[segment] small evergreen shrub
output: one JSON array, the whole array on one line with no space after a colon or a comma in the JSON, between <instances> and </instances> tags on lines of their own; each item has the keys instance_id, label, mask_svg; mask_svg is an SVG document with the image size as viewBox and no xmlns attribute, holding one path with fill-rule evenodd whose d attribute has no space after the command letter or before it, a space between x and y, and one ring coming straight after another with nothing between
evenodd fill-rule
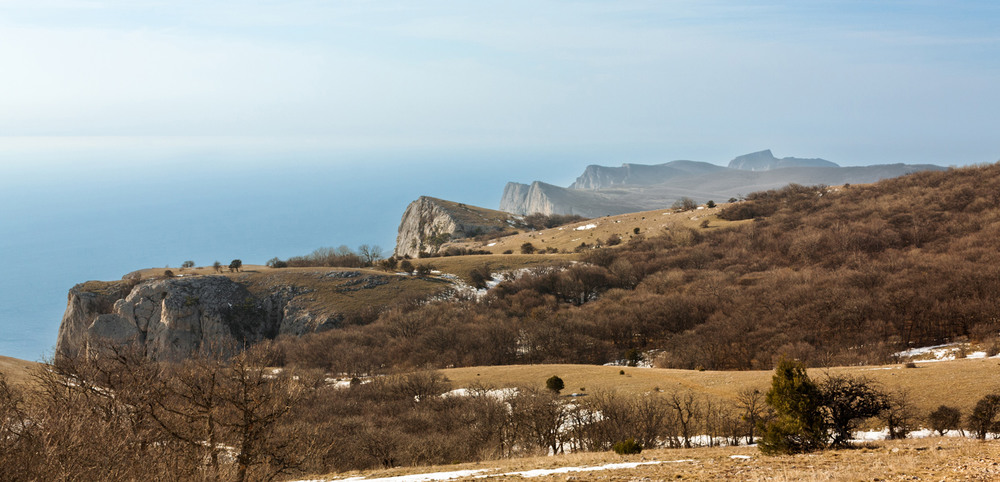
<instances>
[{"instance_id":1,"label":"small evergreen shrub","mask_svg":"<svg viewBox=\"0 0 1000 482\"><path fill-rule=\"evenodd\" d=\"M551 391L558 394L561 390L565 388L564 381L559 377L554 375L546 380L546 388Z\"/></svg>"},{"instance_id":2,"label":"small evergreen shrub","mask_svg":"<svg viewBox=\"0 0 1000 482\"><path fill-rule=\"evenodd\" d=\"M618 442L613 445L613 449L616 454L623 455L640 454L643 448L633 437L626 440Z\"/></svg>"}]
</instances>

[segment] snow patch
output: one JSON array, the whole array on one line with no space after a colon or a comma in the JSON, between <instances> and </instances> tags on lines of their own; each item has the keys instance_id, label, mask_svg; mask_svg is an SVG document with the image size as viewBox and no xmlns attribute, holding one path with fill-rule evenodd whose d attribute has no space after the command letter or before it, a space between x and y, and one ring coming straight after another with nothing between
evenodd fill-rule
<instances>
[{"instance_id":1,"label":"snow patch","mask_svg":"<svg viewBox=\"0 0 1000 482\"><path fill-rule=\"evenodd\" d=\"M669 463L685 463L694 462L694 459L682 459L678 460L612 463L600 466L579 466L562 467L551 469L539 469L515 472L488 474L482 474L488 469L478 469L406 475L392 477L372 478L354 477L339 479L333 479L337 482L346 481L387 482L420 482L450 480L467 477L473 477L479 479L498 477L517 477L530 478L577 472L590 472L606 470L632 469L641 466ZM310 480L301 480L296 482L327 482L327 479L312 479Z\"/></svg>"},{"instance_id":2,"label":"snow patch","mask_svg":"<svg viewBox=\"0 0 1000 482\"><path fill-rule=\"evenodd\" d=\"M579 231L593 229L597 227L597 224L592 223L582 226L575 227L574 230Z\"/></svg>"},{"instance_id":3,"label":"snow patch","mask_svg":"<svg viewBox=\"0 0 1000 482\"><path fill-rule=\"evenodd\" d=\"M444 398L453 397L486 396L499 400L505 400L514 397L518 392L518 388L509 388L482 390L472 390L465 388L458 388L445 393L440 396Z\"/></svg>"},{"instance_id":4,"label":"snow patch","mask_svg":"<svg viewBox=\"0 0 1000 482\"><path fill-rule=\"evenodd\" d=\"M473 470L464 470L448 472L442 472L406 475L391 477L386 477L369 479L361 477L353 477L341 479L334 479L337 481L356 481L379 482L415 482L436 481L449 480L472 476L487 471L484 469L477 469ZM299 482L325 482L327 479L314 479L310 480L296 481Z\"/></svg>"},{"instance_id":5,"label":"snow patch","mask_svg":"<svg viewBox=\"0 0 1000 482\"><path fill-rule=\"evenodd\" d=\"M998 358L1000 355L992 357L988 357L985 351L968 352L970 345L966 343L953 343L947 344L913 348L895 353L895 356L905 360L909 359L914 362L923 363L956 360L954 359L963 358L962 354L965 354L964 358L975 359Z\"/></svg>"},{"instance_id":6,"label":"snow patch","mask_svg":"<svg viewBox=\"0 0 1000 482\"><path fill-rule=\"evenodd\" d=\"M911 357L924 355L933 352L936 358L940 358L939 354L943 352L945 348L951 348L954 346L950 344L944 344L940 345L931 346L908 349L894 354L899 357Z\"/></svg>"},{"instance_id":7,"label":"snow patch","mask_svg":"<svg viewBox=\"0 0 1000 482\"><path fill-rule=\"evenodd\" d=\"M601 466L581 467L563 467L552 469L539 469L501 474L496 476L520 476L525 478L538 477L575 472L585 472L605 470L627 469L645 465L657 465L665 462L657 461L645 462L614 463ZM693 460L679 460L674 462L688 462ZM489 475L481 477L492 477Z\"/></svg>"},{"instance_id":8,"label":"snow patch","mask_svg":"<svg viewBox=\"0 0 1000 482\"><path fill-rule=\"evenodd\" d=\"M488 244L487 243L487 247L492 247L496 245L498 243L496 242L492 242Z\"/></svg>"}]
</instances>

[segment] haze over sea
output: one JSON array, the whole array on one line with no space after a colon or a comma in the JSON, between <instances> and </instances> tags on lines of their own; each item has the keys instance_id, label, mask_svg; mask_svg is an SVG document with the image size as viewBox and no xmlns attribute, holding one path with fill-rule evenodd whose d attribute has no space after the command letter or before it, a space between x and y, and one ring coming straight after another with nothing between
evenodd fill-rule
<instances>
[{"instance_id":1,"label":"haze over sea","mask_svg":"<svg viewBox=\"0 0 1000 482\"><path fill-rule=\"evenodd\" d=\"M0 287L0 354L34 361L52 353L68 289L83 280L114 280L131 271L148 267L178 267L187 259L200 266L239 258L248 264L264 264L269 258L302 255L325 246L376 244L389 254L394 246L397 226L407 204L423 194L496 209L506 180L530 181L539 178L567 186L584 165L602 153L483 151L356 151L316 149L263 150L217 149L163 150L154 155L138 150L24 151L17 153L18 162L0 161L0 251L4 258Z\"/></svg>"},{"instance_id":2,"label":"haze over sea","mask_svg":"<svg viewBox=\"0 0 1000 482\"><path fill-rule=\"evenodd\" d=\"M621 0L613 2L550 0L382 2L292 0L273 2L99 0L0 2L0 354L35 360L51 351L69 287L89 279L112 280L138 268L242 259L246 264L304 254L325 246L376 244L390 251L404 206L421 194L497 208L505 182L539 180L565 186L589 164L656 163L687 159L723 164L737 155L769 148L778 156L820 157L845 165L906 162L960 165L998 160L996 113L1000 110L1000 4L984 0L942 2Z\"/></svg>"}]
</instances>

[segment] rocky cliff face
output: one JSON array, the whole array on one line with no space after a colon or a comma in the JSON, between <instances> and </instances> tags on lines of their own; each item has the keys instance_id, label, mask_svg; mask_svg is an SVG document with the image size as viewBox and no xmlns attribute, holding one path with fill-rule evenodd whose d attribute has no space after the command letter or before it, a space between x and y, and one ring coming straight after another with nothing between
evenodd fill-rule
<instances>
[{"instance_id":1,"label":"rocky cliff face","mask_svg":"<svg viewBox=\"0 0 1000 482\"><path fill-rule=\"evenodd\" d=\"M529 185L512 182L507 182L500 203L500 210L507 212L519 214L531 214L536 213L551 214L562 208L553 205L552 198L547 192L550 185L536 181Z\"/></svg>"},{"instance_id":2,"label":"rocky cliff face","mask_svg":"<svg viewBox=\"0 0 1000 482\"><path fill-rule=\"evenodd\" d=\"M57 354L70 356L84 353L100 340L116 344L137 343L143 346L148 357L158 360L178 360L209 345L216 349L255 343L281 334L298 335L339 327L344 317L341 303L376 307L399 293L400 286L394 283L421 284L421 280L398 280L391 276L358 270L319 269L315 272L281 271L238 275L234 277L216 275L155 279L145 281L89 282L77 285L70 290L67 307L58 333Z\"/></svg>"},{"instance_id":3,"label":"rocky cliff face","mask_svg":"<svg viewBox=\"0 0 1000 482\"><path fill-rule=\"evenodd\" d=\"M64 353L74 355L78 353L85 344L88 330L98 316L112 312L115 303L129 294L135 284L123 281L113 282L103 282L92 281L78 284L69 290L67 305L58 333L56 353L60 354Z\"/></svg>"},{"instance_id":4,"label":"rocky cliff face","mask_svg":"<svg viewBox=\"0 0 1000 482\"><path fill-rule=\"evenodd\" d=\"M519 224L519 218L509 213L456 203L426 196L422 196L407 207L402 217L398 232L397 241L394 253L397 257L409 256L416 257L422 252L433 252L442 244L450 239L468 237L502 230Z\"/></svg>"},{"instance_id":5,"label":"rocky cliff face","mask_svg":"<svg viewBox=\"0 0 1000 482\"><path fill-rule=\"evenodd\" d=\"M148 357L158 360L175 360L186 356L209 343L224 346L244 342L251 343L276 336L279 331L281 316L274 316L243 286L224 276L200 276L196 277L154 280L138 284L108 307L107 302L113 297L100 295L96 296L79 285L70 290L69 305L60 328L56 353L73 355L85 351L95 342L102 339L116 344L135 343L144 345Z\"/></svg>"}]
</instances>

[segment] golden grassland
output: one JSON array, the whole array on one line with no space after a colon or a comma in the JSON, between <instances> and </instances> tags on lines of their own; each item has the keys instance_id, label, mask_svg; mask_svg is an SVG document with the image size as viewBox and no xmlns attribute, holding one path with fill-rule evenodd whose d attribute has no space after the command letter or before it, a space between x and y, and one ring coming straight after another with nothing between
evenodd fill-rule
<instances>
[{"instance_id":1,"label":"golden grassland","mask_svg":"<svg viewBox=\"0 0 1000 482\"><path fill-rule=\"evenodd\" d=\"M447 369L440 371L456 388L483 385L494 387L531 386L544 387L545 380L554 375L561 377L565 384L564 394L606 392L616 391L622 394L642 394L659 390L667 392L689 390L697 394L723 400L735 400L738 391L749 388L768 391L773 371L697 371L691 370L582 365L516 365L509 366L471 367ZM918 414L925 415L942 404L954 406L965 412L969 411L981 397L989 393L1000 392L1000 359L960 359L951 361L917 363L917 368L906 368L902 365L813 368L808 370L810 377L818 381L828 375L847 375L868 377L889 391L905 390Z\"/></svg>"},{"instance_id":2,"label":"golden grassland","mask_svg":"<svg viewBox=\"0 0 1000 482\"><path fill-rule=\"evenodd\" d=\"M525 268L535 268L565 264L579 259L581 255L574 253L554 253L552 254L533 254L529 255L519 254L504 255L500 254L488 255L474 255L416 259L411 262L416 265L426 264L445 274L452 274L464 280L469 281L469 274L474 268L485 265L494 273L515 270Z\"/></svg>"},{"instance_id":3,"label":"golden grassland","mask_svg":"<svg viewBox=\"0 0 1000 482\"><path fill-rule=\"evenodd\" d=\"M4 375L10 383L21 386L26 386L32 384L32 373L43 366L42 364L4 356L0 356L0 374Z\"/></svg>"},{"instance_id":4,"label":"golden grassland","mask_svg":"<svg viewBox=\"0 0 1000 482\"><path fill-rule=\"evenodd\" d=\"M731 222L719 219L716 214L726 205L720 204L713 208L703 208L691 211L677 212L673 209L663 209L596 218L538 231L522 232L517 234L484 241L464 239L444 244L441 249L446 249L451 246L489 251L497 255L508 250L518 254L523 243L530 242L538 249L554 248L558 250L571 252L582 243L593 245L599 240L606 242L609 237L616 234L624 243L639 235L646 236L655 236L682 229L716 229L746 221ZM706 219L709 223L707 228L701 226ZM580 229L590 225L596 225L592 228ZM639 234L635 234L635 228L639 228Z\"/></svg>"},{"instance_id":5,"label":"golden grassland","mask_svg":"<svg viewBox=\"0 0 1000 482\"><path fill-rule=\"evenodd\" d=\"M485 480L522 480L515 472L573 467L594 467L625 462L647 463L636 468L560 473L530 478L537 481L596 480L730 480L753 481L960 480L1000 480L1000 441L993 440L981 442L969 439L935 437L931 438L866 443L858 447L807 454L763 457L755 447L712 447L688 449L650 449L636 455L621 456L610 452L591 452L428 467L413 467L339 474L328 479L351 477L389 477L412 474L474 470L482 471L469 476L449 480L482 480L482 476L493 474Z\"/></svg>"}]
</instances>

